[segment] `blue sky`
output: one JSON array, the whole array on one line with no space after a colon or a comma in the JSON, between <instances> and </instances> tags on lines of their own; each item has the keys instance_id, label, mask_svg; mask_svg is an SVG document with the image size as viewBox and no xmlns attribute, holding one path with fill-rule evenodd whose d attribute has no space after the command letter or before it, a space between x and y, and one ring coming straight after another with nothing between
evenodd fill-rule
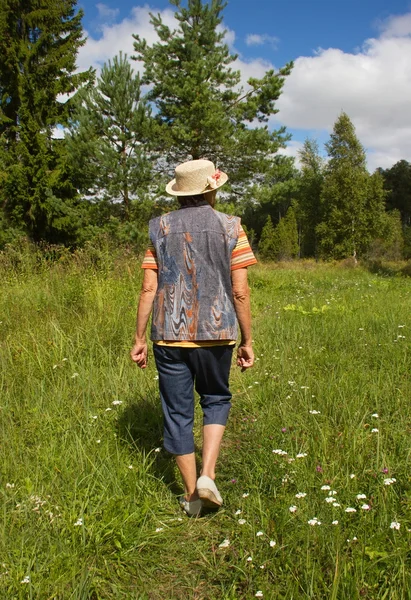
<instances>
[{"instance_id":1,"label":"blue sky","mask_svg":"<svg viewBox=\"0 0 411 600\"><path fill-rule=\"evenodd\" d=\"M269 68L282 66L290 60L295 60L295 68L285 84L284 91L278 103L279 114L271 120L270 126L286 125L293 138L284 153L295 155L306 137L316 137L321 144L327 140L333 125L341 110L345 110L353 120L357 133L367 152L369 170L374 170L377 166L388 167L403 158L411 161L411 112L409 108L411 96L411 1L395 0L230 0L223 13L229 46L239 55L236 66L242 73L244 83L249 76L260 76ZM130 0L95 2L91 0L83 0L78 4L85 12L83 23L89 39L79 55L79 66L84 68L92 64L97 68L121 50L132 54L132 33L138 33L151 43L155 38L149 22L149 11L160 12L167 23L173 24L173 8L167 0L152 0L148 3Z\"/></svg>"}]
</instances>

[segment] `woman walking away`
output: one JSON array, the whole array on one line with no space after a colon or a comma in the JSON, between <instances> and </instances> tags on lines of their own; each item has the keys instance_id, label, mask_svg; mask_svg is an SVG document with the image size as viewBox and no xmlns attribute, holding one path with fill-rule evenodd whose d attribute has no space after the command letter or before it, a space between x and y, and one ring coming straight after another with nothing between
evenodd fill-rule
<instances>
[{"instance_id":1,"label":"woman walking away","mask_svg":"<svg viewBox=\"0 0 411 600\"><path fill-rule=\"evenodd\" d=\"M150 245L143 260L144 277L138 307L135 343L131 351L131 359L143 370L147 365L146 327L152 310L151 340L159 378L159 387L164 419L164 448L174 455L184 483L185 494L179 502L189 516L199 515L203 506L217 508L224 503L215 483L215 469L230 408L232 395L229 389L229 375L233 349L237 340L237 321L240 328L241 337L237 352L237 365L243 370L252 367L254 362L251 335L250 297L247 276L247 267L257 262L254 256L238 217L226 215L213 209L217 191L228 179L226 174L216 169L210 160L194 160L179 165L175 171L175 178L165 187L168 193L178 198L180 209L150 220L149 227ZM194 413L194 388L199 395L203 416L202 471L197 480L193 433Z\"/></svg>"}]
</instances>

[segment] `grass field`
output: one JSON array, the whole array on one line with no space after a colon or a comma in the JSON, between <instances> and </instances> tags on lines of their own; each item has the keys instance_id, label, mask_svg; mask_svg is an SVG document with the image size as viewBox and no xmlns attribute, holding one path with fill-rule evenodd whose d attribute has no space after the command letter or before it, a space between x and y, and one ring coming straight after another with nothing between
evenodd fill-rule
<instances>
[{"instance_id":1,"label":"grass field","mask_svg":"<svg viewBox=\"0 0 411 600\"><path fill-rule=\"evenodd\" d=\"M363 271L309 263L286 268L260 266L250 269L257 366L248 372L232 371L233 406L219 464L218 485L225 501L223 510L200 519L186 519L175 499L181 488L173 461L161 448L162 427L154 362L142 373L129 359L141 273L138 259L130 255L116 260L67 259L48 268L29 264L16 269L4 260L0 275L1 455L0 599L78 599L205 600L254 598L354 600L358 598L399 600L411 598L410 543L411 539L410 476L411 394L409 344L411 280L404 277L383 277Z\"/></svg>"}]
</instances>

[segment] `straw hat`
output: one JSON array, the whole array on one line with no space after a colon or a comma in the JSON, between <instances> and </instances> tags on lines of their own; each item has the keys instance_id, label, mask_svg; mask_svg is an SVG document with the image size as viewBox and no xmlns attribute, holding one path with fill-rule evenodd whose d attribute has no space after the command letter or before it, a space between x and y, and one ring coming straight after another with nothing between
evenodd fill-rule
<instances>
[{"instance_id":1,"label":"straw hat","mask_svg":"<svg viewBox=\"0 0 411 600\"><path fill-rule=\"evenodd\" d=\"M167 193L174 196L188 196L200 194L211 191L220 187L228 180L227 174L215 168L214 164L208 160L201 159L186 162L177 166L175 170L175 178L167 184L166 189Z\"/></svg>"}]
</instances>

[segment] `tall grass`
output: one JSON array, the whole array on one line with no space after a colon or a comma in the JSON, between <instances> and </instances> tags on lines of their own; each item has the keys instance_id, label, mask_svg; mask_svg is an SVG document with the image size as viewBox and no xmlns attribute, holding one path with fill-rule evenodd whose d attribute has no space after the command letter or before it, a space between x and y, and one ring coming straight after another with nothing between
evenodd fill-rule
<instances>
[{"instance_id":1,"label":"tall grass","mask_svg":"<svg viewBox=\"0 0 411 600\"><path fill-rule=\"evenodd\" d=\"M265 265L250 268L257 366L244 374L232 368L233 406L219 463L218 482L225 506L217 513L190 520L180 511L175 496L182 489L174 464L161 448L161 417L153 359L145 372L136 369L128 355L134 328L136 301L141 282L138 256L117 256L102 252L92 258L87 252L46 265L40 258L0 262L1 455L0 461L3 507L0 534L0 598L52 599L243 599L262 594L264 598L411 599L410 552L410 371L409 342L411 283L407 278L378 276L362 270L310 265L278 270ZM199 448L201 415L197 409L196 435Z\"/></svg>"}]
</instances>

